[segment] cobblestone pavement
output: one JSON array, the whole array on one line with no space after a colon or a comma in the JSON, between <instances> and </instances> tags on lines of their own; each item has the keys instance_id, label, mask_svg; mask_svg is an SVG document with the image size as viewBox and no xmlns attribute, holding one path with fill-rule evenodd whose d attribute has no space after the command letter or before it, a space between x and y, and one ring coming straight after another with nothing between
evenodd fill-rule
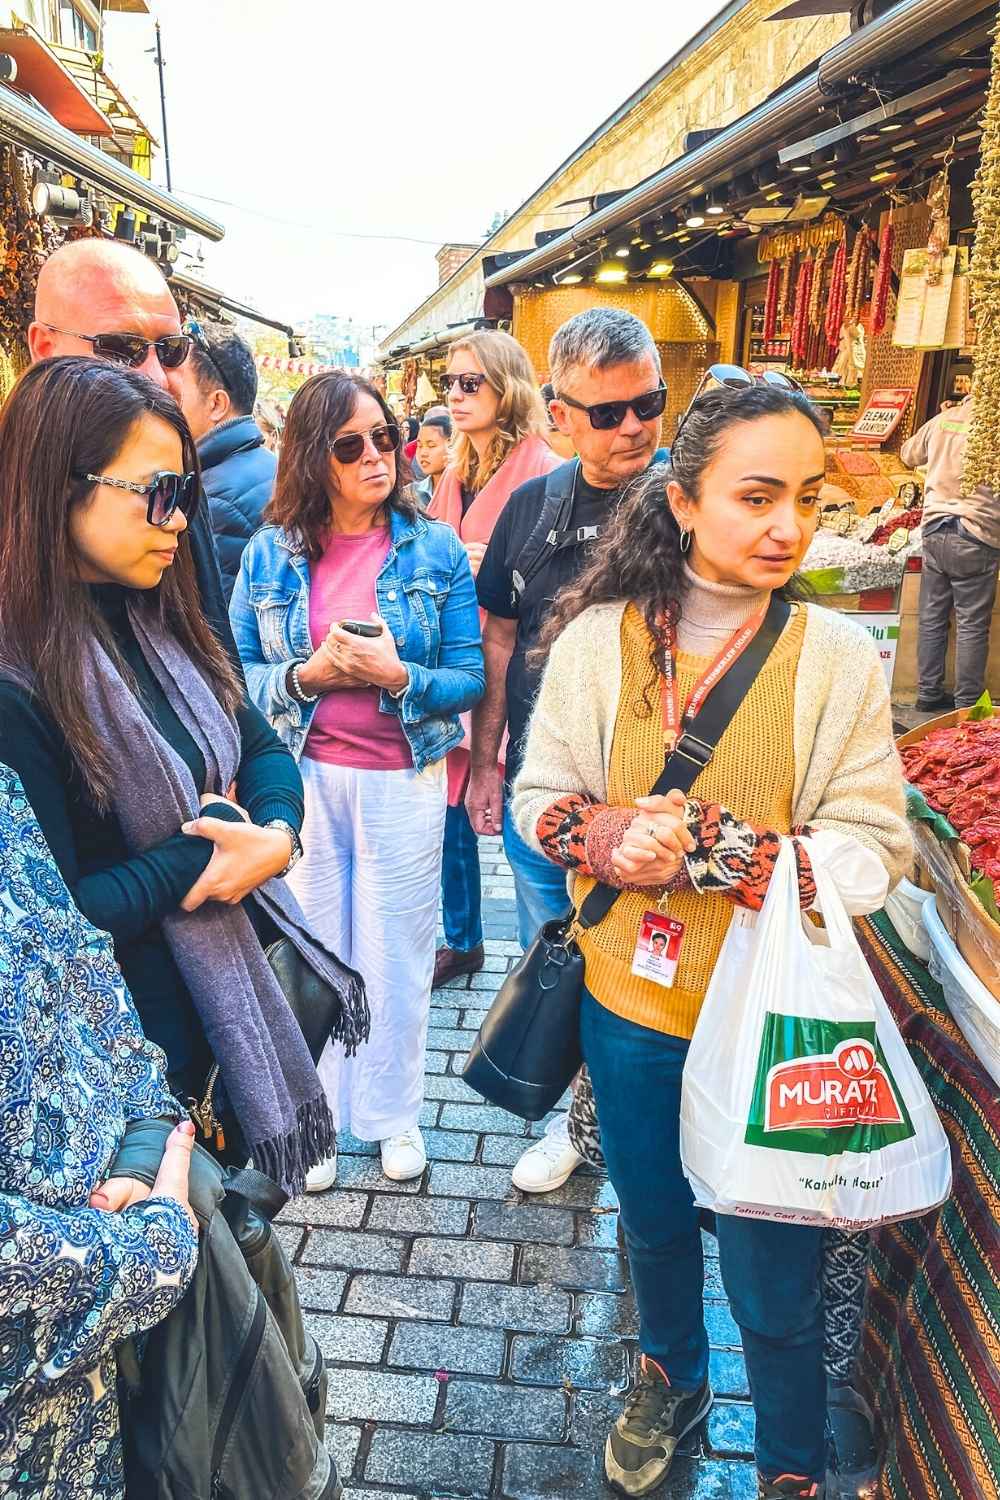
<instances>
[{"instance_id":1,"label":"cobblestone pavement","mask_svg":"<svg viewBox=\"0 0 1000 1500\"><path fill-rule=\"evenodd\" d=\"M636 1322L626 1263L616 1243L617 1200L606 1178L580 1169L563 1188L543 1197L528 1197L511 1188L510 1168L531 1137L543 1130L482 1102L459 1078L466 1050L504 973L515 961L513 885L498 842L482 841L487 959L484 971L434 993L427 1053L426 1103L421 1121L430 1164L421 1181L393 1185L380 1175L376 1146L343 1137L336 1188L291 1202L280 1216L280 1233L294 1261L306 1319L326 1354L330 1379L328 1439L345 1482L345 1500L379 1496L407 1500L462 1496L512 1500L609 1495L603 1483L601 1457L607 1425L617 1412L635 1347ZM747 1500L755 1494L751 1449L753 1423L739 1338L722 1291L714 1239L706 1238L706 1312L716 1404L704 1426L684 1441L663 1497L667 1500Z\"/></svg>"}]
</instances>

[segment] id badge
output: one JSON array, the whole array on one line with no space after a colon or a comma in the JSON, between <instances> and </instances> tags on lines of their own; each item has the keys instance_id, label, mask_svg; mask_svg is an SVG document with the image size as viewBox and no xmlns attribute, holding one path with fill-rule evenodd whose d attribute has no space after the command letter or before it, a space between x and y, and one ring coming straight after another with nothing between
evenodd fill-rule
<instances>
[{"instance_id":1,"label":"id badge","mask_svg":"<svg viewBox=\"0 0 1000 1500\"><path fill-rule=\"evenodd\" d=\"M631 973L670 989L674 984L685 927L683 922L654 910L649 910L644 915L634 953Z\"/></svg>"}]
</instances>

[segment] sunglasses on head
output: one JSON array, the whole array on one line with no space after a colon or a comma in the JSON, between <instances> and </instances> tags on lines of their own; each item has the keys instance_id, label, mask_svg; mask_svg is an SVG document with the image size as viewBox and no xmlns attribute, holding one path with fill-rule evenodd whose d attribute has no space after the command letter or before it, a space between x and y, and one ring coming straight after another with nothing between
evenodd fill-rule
<instances>
[{"instance_id":1,"label":"sunglasses on head","mask_svg":"<svg viewBox=\"0 0 1000 1500\"><path fill-rule=\"evenodd\" d=\"M200 488L195 473L180 474L168 472L154 474L152 481L145 484L92 473L78 473L73 476L80 481L106 485L147 498L146 520L150 526L163 527L179 509L189 521L193 518L200 500Z\"/></svg>"},{"instance_id":2,"label":"sunglasses on head","mask_svg":"<svg viewBox=\"0 0 1000 1500\"><path fill-rule=\"evenodd\" d=\"M715 364L706 371L678 424L673 441L675 445L696 403L710 388L711 384L725 389L736 390L750 389L757 385L767 385L786 392L802 392L802 385L792 377L778 371L751 372L739 366L728 364Z\"/></svg>"},{"instance_id":3,"label":"sunglasses on head","mask_svg":"<svg viewBox=\"0 0 1000 1500\"><path fill-rule=\"evenodd\" d=\"M156 350L158 360L164 369L177 368L186 361L192 346L192 338L186 334L168 335L155 340L148 340L139 335L127 333L105 333L92 336L57 328L53 325L43 325L51 331L78 338L90 343L96 356L133 368L141 366L145 361L151 348Z\"/></svg>"},{"instance_id":4,"label":"sunglasses on head","mask_svg":"<svg viewBox=\"0 0 1000 1500\"><path fill-rule=\"evenodd\" d=\"M457 382L462 393L471 396L477 394L488 378L483 373L469 373L445 374L441 376L441 386L444 394L448 396L453 386Z\"/></svg>"},{"instance_id":5,"label":"sunglasses on head","mask_svg":"<svg viewBox=\"0 0 1000 1500\"><path fill-rule=\"evenodd\" d=\"M370 439L377 451L382 454L392 453L398 448L400 439L400 428L394 424L381 424L364 433L353 433L344 435L333 440L330 445L330 450L338 461L344 464L351 464L359 461L364 452L366 439Z\"/></svg>"},{"instance_id":6,"label":"sunglasses on head","mask_svg":"<svg viewBox=\"0 0 1000 1500\"><path fill-rule=\"evenodd\" d=\"M559 394L554 398L569 406L586 413L594 430L608 431L620 426L629 411L633 411L638 420L645 422L662 416L667 398L667 387L662 385L628 401L599 402L588 406L564 394Z\"/></svg>"}]
</instances>

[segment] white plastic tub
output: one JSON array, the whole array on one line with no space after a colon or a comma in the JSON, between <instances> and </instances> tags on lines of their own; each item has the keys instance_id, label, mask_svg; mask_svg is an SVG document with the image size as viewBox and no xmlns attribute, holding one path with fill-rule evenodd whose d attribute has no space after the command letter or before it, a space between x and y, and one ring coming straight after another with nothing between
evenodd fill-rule
<instances>
[{"instance_id":1,"label":"white plastic tub","mask_svg":"<svg viewBox=\"0 0 1000 1500\"><path fill-rule=\"evenodd\" d=\"M923 906L923 918L930 944L929 968L932 975L942 988L951 1014L978 1058L996 1083L1000 1084L1000 1002L992 996L964 959L945 928L938 913L935 900L931 899Z\"/></svg>"},{"instance_id":2,"label":"white plastic tub","mask_svg":"<svg viewBox=\"0 0 1000 1500\"><path fill-rule=\"evenodd\" d=\"M929 940L922 919L922 912L926 903L933 898L933 893L921 889L904 878L887 898L884 909L898 935L908 950L924 963L929 962L930 952Z\"/></svg>"}]
</instances>

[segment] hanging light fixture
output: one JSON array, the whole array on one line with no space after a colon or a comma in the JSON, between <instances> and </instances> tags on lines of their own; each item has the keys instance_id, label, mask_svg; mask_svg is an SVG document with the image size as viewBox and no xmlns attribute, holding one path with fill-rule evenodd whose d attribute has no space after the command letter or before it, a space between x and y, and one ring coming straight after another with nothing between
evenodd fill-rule
<instances>
[{"instance_id":1,"label":"hanging light fixture","mask_svg":"<svg viewBox=\"0 0 1000 1500\"><path fill-rule=\"evenodd\" d=\"M88 195L80 188L68 188L58 183L39 179L32 189L32 206L37 217L49 217L58 222L91 224L93 220L93 212Z\"/></svg>"},{"instance_id":2,"label":"hanging light fixture","mask_svg":"<svg viewBox=\"0 0 1000 1500\"><path fill-rule=\"evenodd\" d=\"M595 280L599 283L606 284L623 283L628 279L628 269L619 259L606 259L598 264L595 274Z\"/></svg>"},{"instance_id":3,"label":"hanging light fixture","mask_svg":"<svg viewBox=\"0 0 1000 1500\"><path fill-rule=\"evenodd\" d=\"M628 259L630 252L630 248L628 244L620 244L615 248L614 253L615 256L620 259Z\"/></svg>"},{"instance_id":4,"label":"hanging light fixture","mask_svg":"<svg viewBox=\"0 0 1000 1500\"><path fill-rule=\"evenodd\" d=\"M114 237L126 243L133 244L136 238L136 215L133 209L126 206L119 213L116 220L114 230Z\"/></svg>"},{"instance_id":5,"label":"hanging light fixture","mask_svg":"<svg viewBox=\"0 0 1000 1500\"><path fill-rule=\"evenodd\" d=\"M673 262L665 259L661 259L653 262L646 273L647 278L652 279L667 279L673 274L674 266Z\"/></svg>"},{"instance_id":6,"label":"hanging light fixture","mask_svg":"<svg viewBox=\"0 0 1000 1500\"><path fill-rule=\"evenodd\" d=\"M684 216L684 223L688 229L699 229L705 225L706 219L703 203L693 202L688 208Z\"/></svg>"},{"instance_id":7,"label":"hanging light fixture","mask_svg":"<svg viewBox=\"0 0 1000 1500\"><path fill-rule=\"evenodd\" d=\"M713 189L709 193L707 197L705 209L707 216L716 218L724 215L726 211L726 206L721 197L717 189Z\"/></svg>"}]
</instances>

